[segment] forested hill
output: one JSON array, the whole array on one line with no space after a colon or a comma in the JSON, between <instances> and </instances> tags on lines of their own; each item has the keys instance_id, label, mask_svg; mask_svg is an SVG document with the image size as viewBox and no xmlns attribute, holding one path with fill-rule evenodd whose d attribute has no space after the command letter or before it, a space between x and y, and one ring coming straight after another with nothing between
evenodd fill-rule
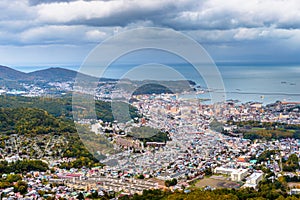
<instances>
[{"instance_id":1,"label":"forested hill","mask_svg":"<svg viewBox=\"0 0 300 200\"><path fill-rule=\"evenodd\" d=\"M18 154L21 156L29 156L33 159L43 159L44 156L59 159L63 157L75 158L75 161L66 165L62 164L60 167L64 168L89 166L89 167L101 165L85 147L81 141L75 127L74 122L62 116L60 117L56 117L44 110L36 108L27 108L23 107L13 108L8 108L0 107L0 149L9 154ZM1 162L0 164L0 173L6 172L6 168L1 166L9 164ZM45 149L51 148L51 150L46 153ZM13 170L8 170L8 172L16 172ZM97 136L94 136L93 140L96 140ZM53 138L56 138L54 143ZM47 146L52 143L52 146ZM14 141L13 144L9 142Z\"/></svg>"},{"instance_id":2,"label":"forested hill","mask_svg":"<svg viewBox=\"0 0 300 200\"><path fill-rule=\"evenodd\" d=\"M26 73L13 69L9 67L3 66L0 65L0 79L8 81L34 81L41 80L45 82L54 81L64 81L62 82L70 81L74 81L77 75L80 75L88 79L93 78L96 80L95 78L81 73L79 73L76 71L71 70L58 67L45 69L32 72L28 73Z\"/></svg>"},{"instance_id":3,"label":"forested hill","mask_svg":"<svg viewBox=\"0 0 300 200\"><path fill-rule=\"evenodd\" d=\"M46 111L40 109L32 108L0 108L0 132L10 134L42 134L56 132L60 132L59 128L60 124L58 119L51 115Z\"/></svg>"},{"instance_id":4,"label":"forested hill","mask_svg":"<svg viewBox=\"0 0 300 200\"><path fill-rule=\"evenodd\" d=\"M28 79L30 78L26 73L18 71L8 67L4 66L1 66L0 64L0 79L9 80Z\"/></svg>"},{"instance_id":5,"label":"forested hill","mask_svg":"<svg viewBox=\"0 0 300 200\"><path fill-rule=\"evenodd\" d=\"M72 100L70 96L63 98L42 98L34 97L34 98L15 96L6 96L0 95L0 147L5 150L9 150L11 154L19 152L10 146L15 144L16 148L21 147L22 155L26 155L36 159L39 159L43 158L43 153L48 146L52 144L51 150L49 156L56 159L64 157L73 158L77 158L74 162L62 164L60 167L65 168L70 168L74 167L79 168L83 166L91 167L101 165L96 159L85 147L79 137L72 118ZM95 104L97 117L107 122L115 121L111 110L111 102L96 101ZM85 135L85 137L91 137L87 140L90 141L89 145L93 146L100 145L101 137L91 133ZM139 116L138 115L135 108L130 105L130 111L133 117ZM15 141L20 144L11 143L7 146L5 141ZM53 138L57 138L56 142L52 142ZM88 129L85 132L90 133Z\"/></svg>"},{"instance_id":6,"label":"forested hill","mask_svg":"<svg viewBox=\"0 0 300 200\"><path fill-rule=\"evenodd\" d=\"M56 117L62 116L71 117L72 106L71 101L71 97L63 98L54 98L36 97L32 97L12 96L0 95L0 107L3 108L36 108L45 110L50 114L51 114Z\"/></svg>"},{"instance_id":7,"label":"forested hill","mask_svg":"<svg viewBox=\"0 0 300 200\"><path fill-rule=\"evenodd\" d=\"M52 67L52 68L45 69L32 72L26 74L30 77L34 77L35 79L42 80L48 82L52 82L50 81L57 82L74 81L77 75L80 75L82 79L87 79L97 81L97 78L93 77L80 73L79 72L63 68L56 67Z\"/></svg>"},{"instance_id":8,"label":"forested hill","mask_svg":"<svg viewBox=\"0 0 300 200\"><path fill-rule=\"evenodd\" d=\"M62 97L56 98L34 97L10 96L0 95L0 108L35 108L44 110L55 117L61 117L65 118L72 119L72 100L71 96ZM110 122L114 121L114 119L111 108L111 103L102 101L95 101L95 110L97 114L98 119L100 119L106 122ZM130 114L132 118L138 117L137 110L136 108L132 106L125 103L119 103L124 106L129 106Z\"/></svg>"}]
</instances>

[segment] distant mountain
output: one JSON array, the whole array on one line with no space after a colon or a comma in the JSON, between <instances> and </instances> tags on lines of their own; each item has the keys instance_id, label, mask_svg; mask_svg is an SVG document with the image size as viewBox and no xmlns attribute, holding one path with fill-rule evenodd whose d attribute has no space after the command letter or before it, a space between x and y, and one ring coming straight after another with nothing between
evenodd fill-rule
<instances>
[{"instance_id":1,"label":"distant mountain","mask_svg":"<svg viewBox=\"0 0 300 200\"><path fill-rule=\"evenodd\" d=\"M81 73L71 70L57 67L40 70L28 73L21 72L17 70L4 66L0 66L0 88L4 88L12 90L30 90L30 87L33 85L40 87L44 89L49 89L48 92L52 94L54 88L58 89L61 93L61 88L54 86L50 82L74 82L76 77L79 77L80 84L85 84L96 83L99 81L103 81L105 82L110 81L114 82L118 81L117 79L103 78L99 79L99 78ZM148 81L146 80L142 81L124 80L122 84L118 85L130 90L133 86L136 88L140 88L134 93L137 94L168 93L173 93L185 91L191 91L192 87L189 85L195 86L196 84L192 81L176 81Z\"/></svg>"},{"instance_id":2,"label":"distant mountain","mask_svg":"<svg viewBox=\"0 0 300 200\"><path fill-rule=\"evenodd\" d=\"M4 66L0 66L0 81L12 82L25 81L29 81L56 82L61 82L74 81L77 75L79 75L84 78L91 80L91 79L96 81L97 79L93 77L71 70L57 67L40 70L28 73L26 73ZM111 79L101 79L104 80L113 80Z\"/></svg>"},{"instance_id":3,"label":"distant mountain","mask_svg":"<svg viewBox=\"0 0 300 200\"><path fill-rule=\"evenodd\" d=\"M28 73L29 76L35 77L36 80L42 80L48 82L52 82L54 81L59 82L74 81L78 73L78 72L71 70L57 67L55 68L50 68L42 70L40 70ZM87 76L85 77L90 78L90 76L84 75L82 76Z\"/></svg>"},{"instance_id":4,"label":"distant mountain","mask_svg":"<svg viewBox=\"0 0 300 200\"><path fill-rule=\"evenodd\" d=\"M33 78L34 77L29 77L31 76L23 72L18 71L8 67L4 66L1 66L0 64L0 79L6 80L9 81L27 80L29 80Z\"/></svg>"}]
</instances>

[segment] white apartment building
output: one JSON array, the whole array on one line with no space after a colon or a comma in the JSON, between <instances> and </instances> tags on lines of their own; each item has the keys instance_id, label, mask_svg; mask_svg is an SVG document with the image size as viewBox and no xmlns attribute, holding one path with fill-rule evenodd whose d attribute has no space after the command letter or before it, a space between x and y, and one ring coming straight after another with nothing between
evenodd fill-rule
<instances>
[{"instance_id":1,"label":"white apartment building","mask_svg":"<svg viewBox=\"0 0 300 200\"><path fill-rule=\"evenodd\" d=\"M249 169L236 169L220 167L217 167L214 169L214 173L217 174L223 174L228 175L230 176L232 181L241 181L247 176L248 170Z\"/></svg>"},{"instance_id":2,"label":"white apartment building","mask_svg":"<svg viewBox=\"0 0 300 200\"><path fill-rule=\"evenodd\" d=\"M256 188L257 184L263 179L263 173L258 172L254 172L256 173L251 174L248 178L245 185L242 187L251 187Z\"/></svg>"}]
</instances>

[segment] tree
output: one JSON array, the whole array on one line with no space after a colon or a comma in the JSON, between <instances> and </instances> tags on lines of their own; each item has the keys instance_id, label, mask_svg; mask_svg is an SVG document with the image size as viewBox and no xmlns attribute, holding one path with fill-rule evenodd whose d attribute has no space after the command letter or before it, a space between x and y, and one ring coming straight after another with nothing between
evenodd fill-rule
<instances>
[{"instance_id":1,"label":"tree","mask_svg":"<svg viewBox=\"0 0 300 200\"><path fill-rule=\"evenodd\" d=\"M15 185L14 187L14 191L17 192L21 192L19 193L23 194L27 193L28 185L26 182L22 181L18 181Z\"/></svg>"},{"instance_id":2,"label":"tree","mask_svg":"<svg viewBox=\"0 0 300 200\"><path fill-rule=\"evenodd\" d=\"M16 182L23 179L22 178L19 174L9 174L6 179L6 181L11 183Z\"/></svg>"},{"instance_id":3,"label":"tree","mask_svg":"<svg viewBox=\"0 0 300 200\"><path fill-rule=\"evenodd\" d=\"M82 192L80 192L77 197L77 199L82 200L84 200L84 196Z\"/></svg>"},{"instance_id":4,"label":"tree","mask_svg":"<svg viewBox=\"0 0 300 200\"><path fill-rule=\"evenodd\" d=\"M143 174L139 175L136 177L139 179L144 179L145 178Z\"/></svg>"},{"instance_id":5,"label":"tree","mask_svg":"<svg viewBox=\"0 0 300 200\"><path fill-rule=\"evenodd\" d=\"M284 164L283 169L285 171L293 172L297 170L298 168L299 170L299 163L298 156L295 154L291 154L288 159Z\"/></svg>"},{"instance_id":6,"label":"tree","mask_svg":"<svg viewBox=\"0 0 300 200\"><path fill-rule=\"evenodd\" d=\"M173 178L175 179L170 180L166 180L165 183L166 188L167 187L174 186L177 184L177 179Z\"/></svg>"}]
</instances>

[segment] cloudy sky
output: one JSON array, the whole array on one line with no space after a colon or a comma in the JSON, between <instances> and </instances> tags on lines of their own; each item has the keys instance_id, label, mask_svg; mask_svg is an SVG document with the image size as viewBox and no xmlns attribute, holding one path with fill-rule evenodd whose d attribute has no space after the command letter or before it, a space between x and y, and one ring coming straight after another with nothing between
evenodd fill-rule
<instances>
[{"instance_id":1,"label":"cloudy sky","mask_svg":"<svg viewBox=\"0 0 300 200\"><path fill-rule=\"evenodd\" d=\"M300 62L300 5L298 0L254 0L248 1L236 0L117 0L0 0L0 64L11 66L68 65L80 65L89 52L98 44L105 39L117 33L139 27L162 27L174 29L188 35L203 45L215 61L220 62L266 62L295 63Z\"/></svg>"}]
</instances>

